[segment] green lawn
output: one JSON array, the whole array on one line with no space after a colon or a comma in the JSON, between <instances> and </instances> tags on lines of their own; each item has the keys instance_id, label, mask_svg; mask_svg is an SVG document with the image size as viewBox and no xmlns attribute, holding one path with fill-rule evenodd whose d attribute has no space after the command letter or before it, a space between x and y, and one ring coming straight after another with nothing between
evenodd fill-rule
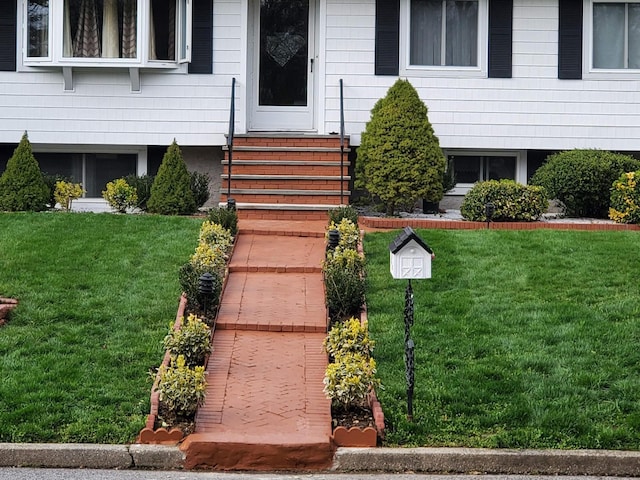
<instances>
[{"instance_id":1,"label":"green lawn","mask_svg":"<svg viewBox=\"0 0 640 480\"><path fill-rule=\"evenodd\" d=\"M176 217L59 213L0 214L0 295L20 298L20 305L13 313L11 321L0 330L0 442L79 442L130 443L143 426L149 408L150 372L162 359L161 341L175 315L179 293L178 266L187 261L196 244L201 221L193 218Z\"/></svg>"},{"instance_id":2,"label":"green lawn","mask_svg":"<svg viewBox=\"0 0 640 480\"><path fill-rule=\"evenodd\" d=\"M389 243L399 232L366 234L365 245L369 273L367 298L371 334L377 342L375 353L379 375L385 388L378 393L389 425L386 444L395 445L537 448L582 448L639 449L640 443L640 237L637 232L493 231L418 230L419 235L434 249L433 279L414 281L415 319L412 336L416 344L416 389L414 399L414 423L407 422L403 353L403 316L405 281L393 280L389 272Z\"/></svg>"}]
</instances>

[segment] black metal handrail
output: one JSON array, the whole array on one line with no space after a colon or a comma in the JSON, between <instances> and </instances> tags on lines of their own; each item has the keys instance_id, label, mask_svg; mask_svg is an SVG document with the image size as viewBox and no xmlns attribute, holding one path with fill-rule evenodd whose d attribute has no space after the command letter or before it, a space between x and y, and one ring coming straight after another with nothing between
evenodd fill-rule
<instances>
[{"instance_id":1,"label":"black metal handrail","mask_svg":"<svg viewBox=\"0 0 640 480\"><path fill-rule=\"evenodd\" d=\"M344 139L345 135L344 116L344 107L343 84L343 79L339 79L340 99L340 204L344 206L343 196L344 198Z\"/></svg>"},{"instance_id":2,"label":"black metal handrail","mask_svg":"<svg viewBox=\"0 0 640 480\"><path fill-rule=\"evenodd\" d=\"M227 137L228 161L227 209L235 209L235 200L231 198L231 182L232 172L233 150L235 123L235 90L236 80L233 76L231 87L229 130Z\"/></svg>"}]
</instances>

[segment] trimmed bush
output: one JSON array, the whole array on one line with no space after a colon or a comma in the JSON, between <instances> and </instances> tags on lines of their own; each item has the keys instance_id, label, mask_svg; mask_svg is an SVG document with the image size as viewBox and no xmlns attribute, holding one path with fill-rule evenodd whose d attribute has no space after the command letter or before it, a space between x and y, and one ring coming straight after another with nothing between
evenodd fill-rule
<instances>
[{"instance_id":1,"label":"trimmed bush","mask_svg":"<svg viewBox=\"0 0 640 480\"><path fill-rule=\"evenodd\" d=\"M199 318L195 314L190 314L186 320L182 319L182 324L180 328L175 330L173 321L170 325L169 333L164 339L164 348L170 351L172 358L176 358L180 355L184 356L186 366L191 367L203 365L206 357L212 351L211 338L211 329Z\"/></svg>"},{"instance_id":2,"label":"trimmed bush","mask_svg":"<svg viewBox=\"0 0 640 480\"><path fill-rule=\"evenodd\" d=\"M366 356L371 356L375 343L369 336L367 321L363 322L356 318L352 317L349 319L341 322L337 322L331 329L324 342L324 347L326 351L333 359L337 359L347 354L360 354Z\"/></svg>"},{"instance_id":3,"label":"trimmed bush","mask_svg":"<svg viewBox=\"0 0 640 480\"><path fill-rule=\"evenodd\" d=\"M371 118L363 132L356 163L356 188L364 188L382 200L389 215L403 207L412 209L418 199L436 203L443 198L443 183L446 161L428 117L428 110L409 81L400 79L389 89L386 96L378 101L372 110Z\"/></svg>"},{"instance_id":4,"label":"trimmed bush","mask_svg":"<svg viewBox=\"0 0 640 480\"><path fill-rule=\"evenodd\" d=\"M585 217L606 218L609 211L612 184L624 173L640 169L640 162L629 156L600 150L573 150L559 153L549 156L545 164L538 169L532 178L531 183L545 187L549 199L557 199L564 204L566 215L572 217Z\"/></svg>"},{"instance_id":5,"label":"trimmed bush","mask_svg":"<svg viewBox=\"0 0 640 480\"><path fill-rule=\"evenodd\" d=\"M193 196L195 203L196 209L202 207L207 201L210 197L209 186L210 178L208 174L204 174L199 172L194 171L190 173L190 186Z\"/></svg>"},{"instance_id":6,"label":"trimmed bush","mask_svg":"<svg viewBox=\"0 0 640 480\"><path fill-rule=\"evenodd\" d=\"M229 230L219 224L206 220L201 226L199 234L199 244L216 245L226 254L230 252L233 242L233 238Z\"/></svg>"},{"instance_id":7,"label":"trimmed bush","mask_svg":"<svg viewBox=\"0 0 640 480\"><path fill-rule=\"evenodd\" d=\"M216 270L211 270L202 266L196 266L190 262L181 266L179 270L179 282L182 290L185 294L189 310L197 310L201 311L203 309L200 304L200 295L198 290L199 284L199 278L205 273L210 273L213 277L213 292L211 296L208 300L207 307L210 312L215 312L219 304L220 295L222 287L223 276L221 272Z\"/></svg>"},{"instance_id":8,"label":"trimmed bush","mask_svg":"<svg viewBox=\"0 0 640 480\"><path fill-rule=\"evenodd\" d=\"M347 218L344 218L338 223L331 222L327 228L324 238L328 239L330 230L337 230L340 235L338 246L344 249L348 249L357 250L360 237L359 231L357 225Z\"/></svg>"},{"instance_id":9,"label":"trimmed bush","mask_svg":"<svg viewBox=\"0 0 640 480\"><path fill-rule=\"evenodd\" d=\"M128 184L124 178L120 178L106 184L106 190L102 191L102 196L109 204L115 210L120 213L126 213L127 209L135 206L137 202L137 196L136 189L132 186Z\"/></svg>"},{"instance_id":10,"label":"trimmed bush","mask_svg":"<svg viewBox=\"0 0 640 480\"><path fill-rule=\"evenodd\" d=\"M475 221L487 221L485 207L486 203L492 203L495 209L492 217L492 221L535 221L548 209L548 203L545 191L543 187L518 184L512 180L493 180L476 183L464 197L461 207L461 214L465 219Z\"/></svg>"},{"instance_id":11,"label":"trimmed bush","mask_svg":"<svg viewBox=\"0 0 640 480\"><path fill-rule=\"evenodd\" d=\"M126 182L135 189L137 198L137 200L134 206L142 211L147 211L147 203L151 194L151 189L155 176L145 175L139 176L132 174L124 177Z\"/></svg>"},{"instance_id":12,"label":"trimmed bush","mask_svg":"<svg viewBox=\"0 0 640 480\"><path fill-rule=\"evenodd\" d=\"M234 238L237 234L238 228L237 229L238 220L237 211L235 210L224 207L217 207L209 210L207 216L208 221L220 225L229 231Z\"/></svg>"},{"instance_id":13,"label":"trimmed bush","mask_svg":"<svg viewBox=\"0 0 640 480\"><path fill-rule=\"evenodd\" d=\"M45 209L51 197L51 191L45 182L38 163L33 154L31 144L25 131L19 144L7 164L5 171L0 177L0 210L11 211L40 211Z\"/></svg>"},{"instance_id":14,"label":"trimmed bush","mask_svg":"<svg viewBox=\"0 0 640 480\"><path fill-rule=\"evenodd\" d=\"M348 353L336 359L334 363L330 363L327 367L323 382L325 395L330 398L334 407L345 410L352 406L365 407L368 393L373 388L379 386L379 381L376 377L376 363L374 359L358 353Z\"/></svg>"},{"instance_id":15,"label":"trimmed bush","mask_svg":"<svg viewBox=\"0 0 640 480\"><path fill-rule=\"evenodd\" d=\"M55 185L54 196L55 203L59 203L64 210L70 210L72 205L72 201L81 197L84 192L80 183L76 183L61 181L57 181Z\"/></svg>"},{"instance_id":16,"label":"trimmed bush","mask_svg":"<svg viewBox=\"0 0 640 480\"><path fill-rule=\"evenodd\" d=\"M640 171L624 173L613 185L610 202L609 218L618 223L635 224L640 223L640 189L637 184L640 175Z\"/></svg>"},{"instance_id":17,"label":"trimmed bush","mask_svg":"<svg viewBox=\"0 0 640 480\"><path fill-rule=\"evenodd\" d=\"M358 213L356 209L350 205L335 208L328 210L329 223L339 224L344 218L346 218L351 221L354 225L358 226Z\"/></svg>"},{"instance_id":18,"label":"trimmed bush","mask_svg":"<svg viewBox=\"0 0 640 480\"><path fill-rule=\"evenodd\" d=\"M176 417L185 418L192 418L195 414L197 409L204 401L206 393L206 387L205 370L204 366L198 366L191 368L187 365L183 355L179 355L176 359L172 359L169 367L161 367L160 372L160 379L158 385L159 399Z\"/></svg>"},{"instance_id":19,"label":"trimmed bush","mask_svg":"<svg viewBox=\"0 0 640 480\"><path fill-rule=\"evenodd\" d=\"M327 257L323 265L323 270L327 308L332 323L353 316L358 316L365 301L365 267L364 258L354 250L337 247L334 251L328 252Z\"/></svg>"},{"instance_id":20,"label":"trimmed bush","mask_svg":"<svg viewBox=\"0 0 640 480\"><path fill-rule=\"evenodd\" d=\"M148 212L169 215L187 215L196 212L196 206L191 189L191 178L188 172L182 156L181 151L175 139L172 144L168 147L152 186L151 191L151 195L147 203Z\"/></svg>"},{"instance_id":21,"label":"trimmed bush","mask_svg":"<svg viewBox=\"0 0 640 480\"><path fill-rule=\"evenodd\" d=\"M72 182L71 178L58 174L49 174L43 171L43 179L49 191L49 197L47 201L47 205L51 208L54 208L57 202L55 198L55 191L57 182Z\"/></svg>"}]
</instances>

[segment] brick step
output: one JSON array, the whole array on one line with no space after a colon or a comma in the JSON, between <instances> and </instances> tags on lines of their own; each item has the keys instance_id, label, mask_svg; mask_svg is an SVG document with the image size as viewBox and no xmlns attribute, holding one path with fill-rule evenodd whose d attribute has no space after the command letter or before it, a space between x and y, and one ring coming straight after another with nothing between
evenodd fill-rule
<instances>
[{"instance_id":1,"label":"brick step","mask_svg":"<svg viewBox=\"0 0 640 480\"><path fill-rule=\"evenodd\" d=\"M241 160L264 161L274 161L278 162L293 161L318 162L335 161L340 162L340 153L339 149L319 149L315 148L306 150L287 148L265 150L252 148L242 149L234 148L233 155L234 162ZM225 152L225 159L228 160L228 152ZM344 162L348 159L345 153Z\"/></svg>"},{"instance_id":2,"label":"brick step","mask_svg":"<svg viewBox=\"0 0 640 480\"><path fill-rule=\"evenodd\" d=\"M291 161L277 161L243 160L237 161L234 159L232 167L232 172L234 176L238 174L261 175L275 175L287 173L294 173L298 176L307 175L323 176L330 175L340 175L340 161L335 162L331 161L325 162L310 162L293 160ZM223 174L228 174L228 161L222 161L223 169ZM343 171L344 175L348 175L349 163L345 161Z\"/></svg>"},{"instance_id":3,"label":"brick step","mask_svg":"<svg viewBox=\"0 0 640 480\"><path fill-rule=\"evenodd\" d=\"M324 210L290 210L268 209L257 209L245 207L241 209L238 209L238 219L255 220L265 220L288 221L319 221L328 222L328 210L331 208L335 208L335 204Z\"/></svg>"},{"instance_id":4,"label":"brick step","mask_svg":"<svg viewBox=\"0 0 640 480\"><path fill-rule=\"evenodd\" d=\"M312 191L298 190L294 191L280 190L237 190L231 189L231 196L235 199L237 203L253 203L305 205L338 205L340 202L340 191ZM226 191L222 196L221 200L226 202ZM348 197L349 191L343 192L344 197Z\"/></svg>"},{"instance_id":5,"label":"brick step","mask_svg":"<svg viewBox=\"0 0 640 480\"><path fill-rule=\"evenodd\" d=\"M274 190L278 189L285 190L306 190L335 191L340 191L340 177L332 179L310 179L300 178L288 179L266 178L259 177L255 178L240 178L233 176L231 183L231 189L261 189ZM344 191L349 190L348 178L345 177L343 184ZM223 181L223 190L229 188L226 175Z\"/></svg>"},{"instance_id":6,"label":"brick step","mask_svg":"<svg viewBox=\"0 0 640 480\"><path fill-rule=\"evenodd\" d=\"M332 147L339 148L340 144L340 138L336 135L290 135L284 134L280 135L268 134L249 134L247 135L238 135L234 136L234 148L246 146L269 147L285 146L294 147ZM349 140L347 136L345 139L345 147L349 146Z\"/></svg>"}]
</instances>

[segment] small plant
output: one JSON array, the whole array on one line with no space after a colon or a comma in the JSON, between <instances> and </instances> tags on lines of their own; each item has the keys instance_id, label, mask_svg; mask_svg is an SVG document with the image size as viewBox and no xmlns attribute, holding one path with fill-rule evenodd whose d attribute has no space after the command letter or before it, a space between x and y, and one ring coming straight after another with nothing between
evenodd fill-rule
<instances>
[{"instance_id":1,"label":"small plant","mask_svg":"<svg viewBox=\"0 0 640 480\"><path fill-rule=\"evenodd\" d=\"M461 206L461 214L465 219L475 221L487 221L486 214L486 204L491 203L494 207L494 212L491 219L495 221L535 221L549 208L544 187L519 184L512 180L502 180L493 180L476 183L465 196Z\"/></svg>"},{"instance_id":2,"label":"small plant","mask_svg":"<svg viewBox=\"0 0 640 480\"><path fill-rule=\"evenodd\" d=\"M376 364L374 359L359 353L348 353L337 358L334 363L330 363L327 367L323 382L325 395L330 398L334 407L345 410L353 406L365 407L368 393L380 384L379 380L375 377L376 373Z\"/></svg>"},{"instance_id":3,"label":"small plant","mask_svg":"<svg viewBox=\"0 0 640 480\"><path fill-rule=\"evenodd\" d=\"M230 252L233 241L230 231L219 224L207 220L202 224L199 235L199 243L210 245L217 245L225 254Z\"/></svg>"},{"instance_id":4,"label":"small plant","mask_svg":"<svg viewBox=\"0 0 640 480\"><path fill-rule=\"evenodd\" d=\"M44 171L42 175L45 183L49 191L49 197L47 201L47 205L51 208L55 207L56 202L55 195L56 183L60 181L67 182L72 182L71 178L58 174L49 174Z\"/></svg>"},{"instance_id":5,"label":"small plant","mask_svg":"<svg viewBox=\"0 0 640 480\"><path fill-rule=\"evenodd\" d=\"M208 174L207 174L194 171L190 173L190 186L193 196L195 203L196 209L202 207L207 201L210 197L209 186L210 178Z\"/></svg>"},{"instance_id":6,"label":"small plant","mask_svg":"<svg viewBox=\"0 0 640 480\"><path fill-rule=\"evenodd\" d=\"M624 173L613 185L610 202L611 206L609 210L609 218L618 223L635 224L640 223L640 189L637 184L640 175L640 171Z\"/></svg>"},{"instance_id":7,"label":"small plant","mask_svg":"<svg viewBox=\"0 0 640 480\"><path fill-rule=\"evenodd\" d=\"M606 218L609 212L612 185L623 173L640 170L640 162L631 156L600 150L573 150L559 153L549 156L546 162L536 172L531 180L531 184L544 186L549 199L557 199L565 205L565 214L570 217L585 217Z\"/></svg>"},{"instance_id":8,"label":"small plant","mask_svg":"<svg viewBox=\"0 0 640 480\"><path fill-rule=\"evenodd\" d=\"M172 358L176 358L180 355L184 356L186 366L191 367L199 365L203 365L206 355L210 354L212 350L211 341L211 329L200 318L193 314L190 314L185 323L184 318L180 328L176 330L172 321L169 332L164 339L164 348L170 351Z\"/></svg>"},{"instance_id":9,"label":"small plant","mask_svg":"<svg viewBox=\"0 0 640 480\"><path fill-rule=\"evenodd\" d=\"M326 351L332 358L337 359L347 354L360 354L364 356L371 356L375 343L369 336L367 321L361 322L358 318L351 317L350 319L340 322L334 324L324 342L324 347Z\"/></svg>"},{"instance_id":10,"label":"small plant","mask_svg":"<svg viewBox=\"0 0 640 480\"><path fill-rule=\"evenodd\" d=\"M364 258L354 250L337 247L333 252L329 252L323 266L323 273L327 308L332 323L353 316L357 316L360 312L365 300L365 293L366 287Z\"/></svg>"},{"instance_id":11,"label":"small plant","mask_svg":"<svg viewBox=\"0 0 640 480\"><path fill-rule=\"evenodd\" d=\"M125 177L126 182L135 189L137 197L137 201L134 207L139 209L142 211L147 211L147 203L151 193L151 187L154 180L154 176L146 175L139 176L132 174Z\"/></svg>"},{"instance_id":12,"label":"small plant","mask_svg":"<svg viewBox=\"0 0 640 480\"><path fill-rule=\"evenodd\" d=\"M0 211L40 211L45 209L50 197L50 190L44 180L38 163L33 154L31 144L25 131L19 144L8 161L5 170L0 177Z\"/></svg>"},{"instance_id":13,"label":"small plant","mask_svg":"<svg viewBox=\"0 0 640 480\"><path fill-rule=\"evenodd\" d=\"M345 218L350 220L354 225L358 226L358 213L356 209L350 205L335 208L328 210L329 223L338 224Z\"/></svg>"},{"instance_id":14,"label":"small plant","mask_svg":"<svg viewBox=\"0 0 640 480\"><path fill-rule=\"evenodd\" d=\"M199 243L194 253L191 257L190 261L198 270L211 273L216 272L221 272L224 270L228 256L224 250L219 245L213 244Z\"/></svg>"},{"instance_id":15,"label":"small plant","mask_svg":"<svg viewBox=\"0 0 640 480\"><path fill-rule=\"evenodd\" d=\"M175 140L172 144L168 147L152 186L151 191L151 195L147 203L148 212L168 215L188 215L196 212L196 206L191 189L191 179L183 159L181 150Z\"/></svg>"},{"instance_id":16,"label":"small plant","mask_svg":"<svg viewBox=\"0 0 640 480\"><path fill-rule=\"evenodd\" d=\"M83 195L84 191L80 183L76 183L61 181L57 181L55 185L54 196L55 202L60 204L63 209L69 211L72 205L72 201L79 198Z\"/></svg>"},{"instance_id":17,"label":"small plant","mask_svg":"<svg viewBox=\"0 0 640 480\"><path fill-rule=\"evenodd\" d=\"M179 282L182 290L187 298L187 302L189 309L202 311L204 306L200 305L199 284L199 278L205 273L209 273L213 275L213 292L207 304L208 311L215 311L218 305L222 286L222 276L220 272L208 270L202 267L198 267L190 262L181 266L179 270Z\"/></svg>"},{"instance_id":18,"label":"small plant","mask_svg":"<svg viewBox=\"0 0 640 480\"><path fill-rule=\"evenodd\" d=\"M128 184L124 178L120 178L106 184L106 189L102 193L103 198L108 202L111 207L120 213L126 213L127 209L135 206L137 202L137 196L136 189L132 186Z\"/></svg>"},{"instance_id":19,"label":"small plant","mask_svg":"<svg viewBox=\"0 0 640 480\"><path fill-rule=\"evenodd\" d=\"M229 209L225 207L222 208L218 207L209 210L207 217L210 222L220 225L229 231L234 238L237 234L238 229L237 226L238 222L237 211L233 209Z\"/></svg>"},{"instance_id":20,"label":"small plant","mask_svg":"<svg viewBox=\"0 0 640 480\"><path fill-rule=\"evenodd\" d=\"M183 355L179 355L174 359L172 359L169 367L162 366L160 369L160 377L158 385L159 397L160 401L173 413L178 417L185 418L190 418L194 416L197 409L204 401L206 393L206 387L205 370L204 366L198 366L191 368L187 365Z\"/></svg>"},{"instance_id":21,"label":"small plant","mask_svg":"<svg viewBox=\"0 0 640 480\"><path fill-rule=\"evenodd\" d=\"M357 250L360 237L357 224L354 224L349 218L342 218L339 223L331 222L325 235L327 239L330 230L337 230L340 234L338 246L347 249Z\"/></svg>"}]
</instances>

